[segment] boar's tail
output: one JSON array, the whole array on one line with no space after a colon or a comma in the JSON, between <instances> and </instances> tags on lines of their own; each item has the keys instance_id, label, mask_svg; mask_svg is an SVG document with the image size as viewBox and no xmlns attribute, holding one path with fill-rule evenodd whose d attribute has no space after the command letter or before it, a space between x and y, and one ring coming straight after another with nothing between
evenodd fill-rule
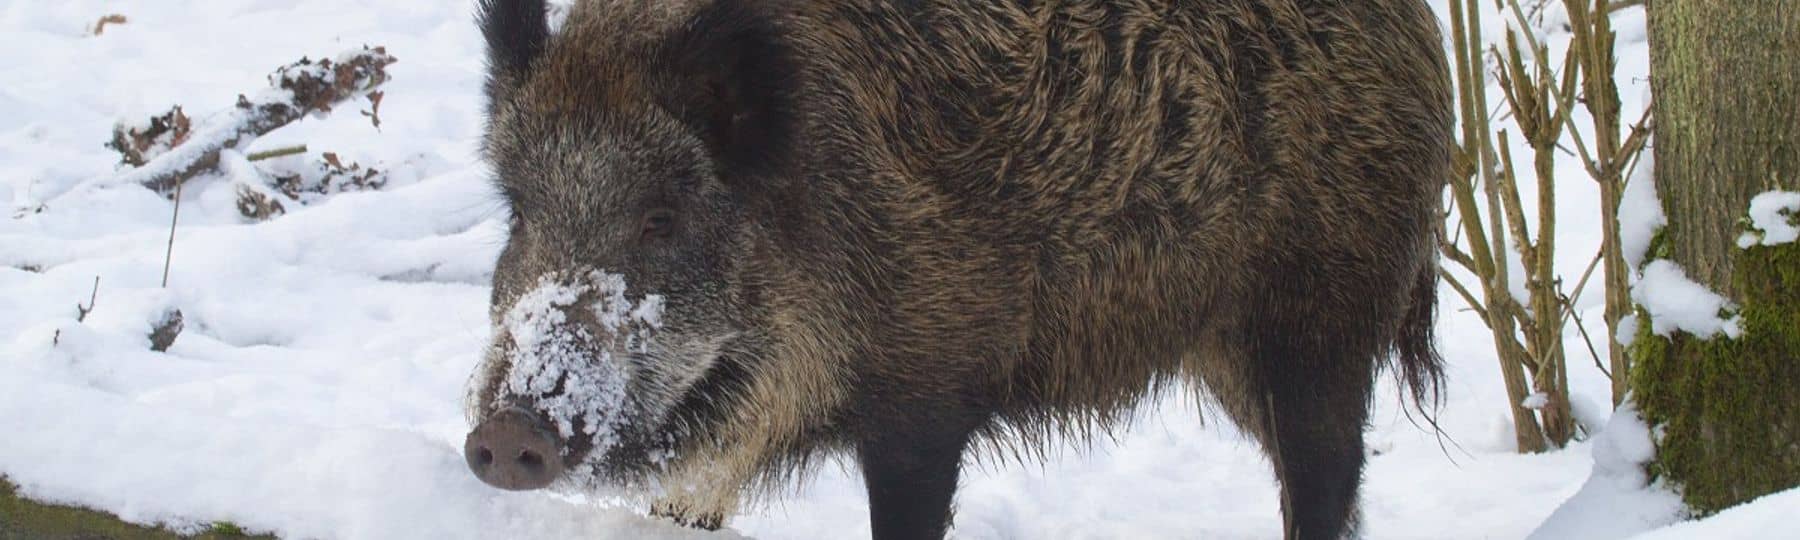
<instances>
[{"instance_id":1,"label":"boar's tail","mask_svg":"<svg viewBox=\"0 0 1800 540\"><path fill-rule=\"evenodd\" d=\"M1444 378L1443 361L1436 347L1434 332L1437 298L1437 268L1434 260L1420 271L1411 291L1407 310L1396 337L1395 347L1400 378L1410 392L1414 407L1435 427L1435 412L1441 401L1440 393Z\"/></svg>"}]
</instances>

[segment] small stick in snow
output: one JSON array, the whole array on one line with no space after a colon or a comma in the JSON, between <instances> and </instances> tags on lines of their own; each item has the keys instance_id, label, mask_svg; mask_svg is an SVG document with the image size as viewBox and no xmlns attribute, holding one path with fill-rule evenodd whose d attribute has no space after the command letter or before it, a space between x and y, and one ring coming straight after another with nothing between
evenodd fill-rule
<instances>
[{"instance_id":1,"label":"small stick in snow","mask_svg":"<svg viewBox=\"0 0 1800 540\"><path fill-rule=\"evenodd\" d=\"M306 145L297 145L289 147L280 148L259 152L252 153L246 156L247 161L252 162L281 157L305 153L309 150Z\"/></svg>"},{"instance_id":2,"label":"small stick in snow","mask_svg":"<svg viewBox=\"0 0 1800 540\"><path fill-rule=\"evenodd\" d=\"M167 288L169 274L172 258L172 252L178 220L181 197L181 183L176 183L175 190L171 222L170 233L165 256L165 264L162 277L161 288Z\"/></svg>"},{"instance_id":3,"label":"small stick in snow","mask_svg":"<svg viewBox=\"0 0 1800 540\"><path fill-rule=\"evenodd\" d=\"M156 352L166 352L184 328L184 317L180 309L170 308L153 326L149 338L152 350ZM175 187L170 232L165 259L162 280L162 288L166 289L172 260L172 253L181 202L182 183L176 183Z\"/></svg>"},{"instance_id":4,"label":"small stick in snow","mask_svg":"<svg viewBox=\"0 0 1800 540\"><path fill-rule=\"evenodd\" d=\"M172 131L168 141L161 140L161 133L153 134L149 144L139 144L134 130L116 129L114 147L124 155L127 165L140 160L143 165L114 176L90 181L89 185L141 184L168 195L188 179L219 168L220 150L246 148L259 137L309 115L326 113L346 101L368 96L389 79L385 68L397 61L383 47L365 47L338 55L335 59L313 61L306 58L277 70L268 77L272 88L252 97L240 95L234 108L182 133ZM170 116L166 121L174 131L186 117ZM157 129L157 119L153 119L145 134ZM126 148L140 148L136 159ZM161 149L161 153L143 154ZM122 140L119 132L128 134Z\"/></svg>"},{"instance_id":5,"label":"small stick in snow","mask_svg":"<svg viewBox=\"0 0 1800 540\"><path fill-rule=\"evenodd\" d=\"M93 288L90 294L90 302L84 307L78 303L77 306L78 313L77 322L85 322L85 318L95 307L97 299L97 290L100 278L97 274L95 279Z\"/></svg>"},{"instance_id":6,"label":"small stick in snow","mask_svg":"<svg viewBox=\"0 0 1800 540\"><path fill-rule=\"evenodd\" d=\"M97 274L94 283L93 288L90 293L90 298L89 303L85 307L78 303L76 307L78 312L77 323L85 322L85 318L91 313L97 303L97 291L100 278ZM60 339L61 329L59 328L53 333L52 342L53 347L60 345Z\"/></svg>"}]
</instances>

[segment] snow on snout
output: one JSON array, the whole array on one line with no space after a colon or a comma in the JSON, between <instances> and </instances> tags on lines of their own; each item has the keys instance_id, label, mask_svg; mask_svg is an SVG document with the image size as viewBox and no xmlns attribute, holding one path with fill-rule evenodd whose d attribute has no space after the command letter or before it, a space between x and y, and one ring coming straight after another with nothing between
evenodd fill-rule
<instances>
[{"instance_id":1,"label":"snow on snout","mask_svg":"<svg viewBox=\"0 0 1800 540\"><path fill-rule=\"evenodd\" d=\"M622 276L596 270L571 277L559 274L543 277L535 288L521 296L502 321L513 342L510 367L502 383L502 395L529 397L557 428L564 441L575 441L575 420L581 420L583 436L589 437L597 454L618 444L617 430L635 406L627 390L630 374L627 362L614 360L613 351L643 351L660 323L663 301L660 295L648 295L636 303L626 298L626 284ZM581 309L589 309L592 320L572 320L571 314Z\"/></svg>"}]
</instances>

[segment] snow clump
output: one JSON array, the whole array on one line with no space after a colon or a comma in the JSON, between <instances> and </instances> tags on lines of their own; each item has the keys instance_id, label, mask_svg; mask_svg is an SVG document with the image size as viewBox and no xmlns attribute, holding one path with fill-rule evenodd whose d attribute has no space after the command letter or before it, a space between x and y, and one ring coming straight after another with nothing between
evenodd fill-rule
<instances>
[{"instance_id":1,"label":"snow clump","mask_svg":"<svg viewBox=\"0 0 1800 540\"><path fill-rule=\"evenodd\" d=\"M1677 522L1688 517L1685 507L1678 494L1660 482L1651 482L1644 468L1654 456L1653 430L1643 422L1631 401L1627 400L1619 406L1604 429L1594 439L1592 472L1578 492L1563 503L1527 538L1534 540L1577 538L1602 540L1626 538Z\"/></svg>"},{"instance_id":2,"label":"snow clump","mask_svg":"<svg viewBox=\"0 0 1800 540\"><path fill-rule=\"evenodd\" d=\"M580 421L580 434L590 438L597 453L619 444L617 430L626 418L626 412L635 407L627 390L630 375L626 362L613 360L613 350L643 350L659 324L664 301L660 295L648 295L636 303L625 297L626 285L622 276L594 270L571 280L546 275L535 288L521 296L502 321L513 342L511 365L503 385L504 394L531 397L554 424L565 441L577 436L576 421ZM570 318L572 310L580 308L587 303L600 332Z\"/></svg>"},{"instance_id":3,"label":"snow clump","mask_svg":"<svg viewBox=\"0 0 1800 540\"><path fill-rule=\"evenodd\" d=\"M1638 282L1633 285L1631 291L1632 300L1648 310L1652 332L1666 337L1670 331L1679 329L1704 338L1722 333L1731 338L1737 338L1742 334L1741 317L1734 315L1726 318L1721 315L1735 311L1736 307L1727 300L1702 285L1690 280L1679 266L1668 260L1656 260L1646 265Z\"/></svg>"},{"instance_id":4,"label":"snow clump","mask_svg":"<svg viewBox=\"0 0 1800 540\"><path fill-rule=\"evenodd\" d=\"M1770 246L1793 242L1800 237L1800 226L1795 223L1800 217L1800 192L1770 191L1758 195L1751 200L1749 212L1753 230L1745 233L1738 238L1739 248L1747 248L1757 245Z\"/></svg>"}]
</instances>

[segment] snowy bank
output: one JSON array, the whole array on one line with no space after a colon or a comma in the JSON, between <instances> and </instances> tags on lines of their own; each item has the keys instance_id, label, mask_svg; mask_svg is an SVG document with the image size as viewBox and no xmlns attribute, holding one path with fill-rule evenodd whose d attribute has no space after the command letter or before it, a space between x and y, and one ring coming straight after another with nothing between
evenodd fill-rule
<instances>
[{"instance_id":1,"label":"snowy bank","mask_svg":"<svg viewBox=\"0 0 1800 540\"><path fill-rule=\"evenodd\" d=\"M1577 493L1556 510L1529 538L1533 540L1581 539L1596 540L1622 539L1679 521L1687 512L1679 495L1658 483L1650 483L1644 468L1654 456L1655 448L1650 430L1639 417L1632 403L1628 401L1615 410L1605 429L1598 434L1593 444L1593 469L1588 479Z\"/></svg>"}]
</instances>

